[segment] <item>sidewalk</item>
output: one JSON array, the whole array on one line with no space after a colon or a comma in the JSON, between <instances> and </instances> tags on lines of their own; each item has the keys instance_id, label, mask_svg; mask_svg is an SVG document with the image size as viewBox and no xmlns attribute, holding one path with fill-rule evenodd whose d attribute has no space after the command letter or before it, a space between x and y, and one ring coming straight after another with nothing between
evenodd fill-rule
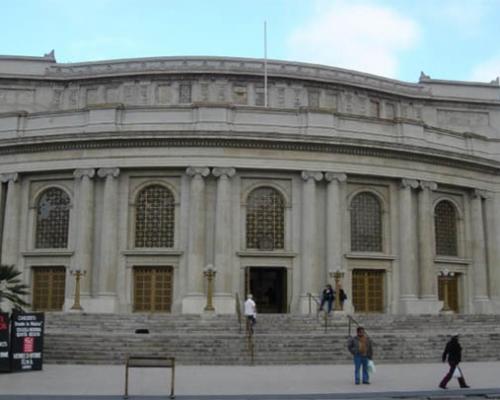
<instances>
[{"instance_id":1,"label":"sidewalk","mask_svg":"<svg viewBox=\"0 0 500 400\"><path fill-rule=\"evenodd\" d=\"M265 394L269 395L326 394L366 394L375 392L412 391L422 391L435 390L440 391L443 395L450 391L438 390L437 385L447 369L447 364L379 364L370 385L353 385L353 365L303 365L281 366L176 366L175 392L177 396L236 395L252 395ZM123 395L126 368L122 365L57 365L45 364L42 371L12 373L0 374L0 398L8 398L3 395ZM170 392L170 369L145 369L131 369L129 373L129 395L164 395ZM500 362L466 362L461 365L468 384L474 389L498 388L500 394ZM457 380L453 379L449 385L450 390L458 388Z\"/></svg>"}]
</instances>

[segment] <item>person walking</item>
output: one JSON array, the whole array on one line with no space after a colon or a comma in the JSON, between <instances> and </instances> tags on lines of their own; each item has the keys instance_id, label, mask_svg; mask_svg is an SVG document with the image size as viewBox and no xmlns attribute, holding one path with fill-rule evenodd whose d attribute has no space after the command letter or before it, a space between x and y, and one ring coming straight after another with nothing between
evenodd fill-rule
<instances>
[{"instance_id":1,"label":"person walking","mask_svg":"<svg viewBox=\"0 0 500 400\"><path fill-rule=\"evenodd\" d=\"M462 371L459 367L459 363L461 362L461 356L462 348L458 340L460 335L456 332L447 343L445 347L444 351L442 355L442 361L444 362L448 361L449 367L450 367L448 373L444 376L439 385L439 387L443 389L447 389L447 385L454 375L457 376L454 370L458 369L459 374L457 378L460 388L469 388L465 381Z\"/></svg>"},{"instance_id":2,"label":"person walking","mask_svg":"<svg viewBox=\"0 0 500 400\"><path fill-rule=\"evenodd\" d=\"M357 326L357 334L355 337L351 337L348 342L348 350L353 355L354 365L355 366L354 375L355 384L360 385L360 369L362 369L362 384L369 384L368 362L372 359L373 353L371 339L367 335L364 328L361 326Z\"/></svg>"},{"instance_id":3,"label":"person walking","mask_svg":"<svg viewBox=\"0 0 500 400\"><path fill-rule=\"evenodd\" d=\"M332 310L332 306L335 295L335 293L331 285L329 284L328 283L322 293L320 307L319 306L319 311L323 311L324 304L327 303L327 309L329 314Z\"/></svg>"},{"instance_id":4,"label":"person walking","mask_svg":"<svg viewBox=\"0 0 500 400\"><path fill-rule=\"evenodd\" d=\"M244 304L244 315L246 316L247 322L247 328L252 335L253 333L253 329L256 322L256 304L253 298L252 294L248 294L247 299Z\"/></svg>"}]
</instances>

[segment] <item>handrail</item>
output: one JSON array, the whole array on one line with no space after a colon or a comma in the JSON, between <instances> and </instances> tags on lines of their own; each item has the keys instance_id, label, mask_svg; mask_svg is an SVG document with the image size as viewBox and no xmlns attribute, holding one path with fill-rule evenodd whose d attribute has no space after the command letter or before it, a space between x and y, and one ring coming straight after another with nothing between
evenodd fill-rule
<instances>
[{"instance_id":1,"label":"handrail","mask_svg":"<svg viewBox=\"0 0 500 400\"><path fill-rule=\"evenodd\" d=\"M239 295L238 293L235 293L235 304L236 310L237 320L239 324L239 333L241 333L242 329L242 323L241 306L240 302Z\"/></svg>"},{"instance_id":2,"label":"handrail","mask_svg":"<svg viewBox=\"0 0 500 400\"><path fill-rule=\"evenodd\" d=\"M307 293L309 304L309 316L312 312L312 301L313 299L318 306L321 304L320 300L311 293Z\"/></svg>"},{"instance_id":3,"label":"handrail","mask_svg":"<svg viewBox=\"0 0 500 400\"><path fill-rule=\"evenodd\" d=\"M351 336L351 324L354 323L358 328L360 325L360 323L354 319L351 315L347 315L348 321L348 336Z\"/></svg>"}]
</instances>

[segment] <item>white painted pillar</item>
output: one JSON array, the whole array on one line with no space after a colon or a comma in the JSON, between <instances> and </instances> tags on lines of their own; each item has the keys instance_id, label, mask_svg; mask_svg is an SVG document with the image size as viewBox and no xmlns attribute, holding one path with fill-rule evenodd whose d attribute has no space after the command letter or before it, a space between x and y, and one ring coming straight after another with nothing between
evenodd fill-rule
<instances>
[{"instance_id":1,"label":"white painted pillar","mask_svg":"<svg viewBox=\"0 0 500 400\"><path fill-rule=\"evenodd\" d=\"M6 174L1 174L0 177L1 182L8 182L5 209L5 215L2 239L2 264L7 265L13 265L17 266L19 251L19 244L20 240L19 235L20 207L20 190L19 177L17 173L10 173Z\"/></svg>"},{"instance_id":2,"label":"white painted pillar","mask_svg":"<svg viewBox=\"0 0 500 400\"><path fill-rule=\"evenodd\" d=\"M412 189L417 189L419 185L418 181L409 179L402 179L399 194L399 242L400 246L399 253L399 264L400 268L399 275L400 296L399 309L399 313L406 314L416 313L419 311L414 307L418 297L418 270L416 248L416 214L413 206L412 197Z\"/></svg>"},{"instance_id":3,"label":"white painted pillar","mask_svg":"<svg viewBox=\"0 0 500 400\"><path fill-rule=\"evenodd\" d=\"M232 220L231 215L232 208L231 195L231 179L235 174L235 168L219 168L217 167L212 170L213 175L218 178L217 184L216 205L214 267L217 271L215 278L215 291L214 306L217 313L234 313L235 308L235 304L233 282L233 275L235 266L231 265L233 244L232 239L231 224Z\"/></svg>"},{"instance_id":4,"label":"white painted pillar","mask_svg":"<svg viewBox=\"0 0 500 400\"><path fill-rule=\"evenodd\" d=\"M326 209L326 271L325 271L327 278L329 272L340 270L342 269L342 228L341 197L341 185L346 182L347 178L346 174L330 172L325 172L325 179L328 183L327 185L326 202L327 200Z\"/></svg>"},{"instance_id":5,"label":"white painted pillar","mask_svg":"<svg viewBox=\"0 0 500 400\"><path fill-rule=\"evenodd\" d=\"M201 314L205 305L205 297L203 293L203 270L205 266L206 245L205 240L206 215L205 194L205 185L204 178L210 174L209 168L205 167L189 167L186 171L187 175L191 177L189 200L188 248L187 251L187 285L188 291L187 295L183 300L183 313L194 313Z\"/></svg>"},{"instance_id":6,"label":"white painted pillar","mask_svg":"<svg viewBox=\"0 0 500 400\"><path fill-rule=\"evenodd\" d=\"M115 311L116 305L116 288L118 244L118 178L120 172L119 168L100 168L97 173L100 178L105 178L104 189L102 213L102 225L101 229L102 235L101 245L100 262L98 277L98 286L99 296L105 312L111 312Z\"/></svg>"},{"instance_id":7,"label":"white painted pillar","mask_svg":"<svg viewBox=\"0 0 500 400\"><path fill-rule=\"evenodd\" d=\"M473 264L471 273L473 282L473 299L474 309L476 313L491 313L492 311L488 295L488 285L486 257L484 221L483 208L483 200L486 196L486 193L480 190L474 190L472 193L471 205L472 223L472 235L471 239Z\"/></svg>"},{"instance_id":8,"label":"white painted pillar","mask_svg":"<svg viewBox=\"0 0 500 400\"><path fill-rule=\"evenodd\" d=\"M434 266L434 254L433 243L434 233L432 230L432 220L433 214L431 196L431 191L437 190L437 185L435 182L421 181L418 201L419 215L419 230L418 234L419 254L419 265L420 271L419 275L420 291L420 298L419 302L421 306L420 313L427 313L434 314L439 313L442 303L438 301L437 290L437 276Z\"/></svg>"},{"instance_id":9,"label":"white painted pillar","mask_svg":"<svg viewBox=\"0 0 500 400\"><path fill-rule=\"evenodd\" d=\"M318 263L316 233L316 182L321 180L323 176L322 172L312 171L303 171L301 176L304 181L303 185L302 202L302 235L301 256L302 266L301 270L302 286L302 312L305 313L309 311L309 302L307 293L317 294L320 289L324 286L324 282L320 282L320 267Z\"/></svg>"},{"instance_id":10,"label":"white painted pillar","mask_svg":"<svg viewBox=\"0 0 500 400\"><path fill-rule=\"evenodd\" d=\"M491 193L489 198L487 200L487 211L488 233L488 244L489 266L489 287L491 299L496 311L500 308L500 193Z\"/></svg>"},{"instance_id":11,"label":"white painted pillar","mask_svg":"<svg viewBox=\"0 0 500 400\"><path fill-rule=\"evenodd\" d=\"M94 207L94 188L92 179L95 175L95 169L76 169L73 174L77 183L78 193L76 215L76 232L75 251L73 268L76 270L85 271L86 273L81 282L82 294L89 293L91 287L90 283L95 272L93 262L93 237Z\"/></svg>"}]
</instances>

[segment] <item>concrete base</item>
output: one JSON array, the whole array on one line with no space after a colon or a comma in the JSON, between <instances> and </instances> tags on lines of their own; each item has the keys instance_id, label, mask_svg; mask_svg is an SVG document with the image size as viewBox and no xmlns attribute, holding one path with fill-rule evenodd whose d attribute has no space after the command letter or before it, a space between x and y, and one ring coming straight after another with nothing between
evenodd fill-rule
<instances>
[{"instance_id":1,"label":"concrete base","mask_svg":"<svg viewBox=\"0 0 500 400\"><path fill-rule=\"evenodd\" d=\"M399 314L439 314L443 306L443 302L436 299L436 297L422 298L418 299L414 297L408 297L400 300L399 305Z\"/></svg>"},{"instance_id":2,"label":"concrete base","mask_svg":"<svg viewBox=\"0 0 500 400\"><path fill-rule=\"evenodd\" d=\"M204 314L204 309L206 305L206 296L202 294L192 294L188 295L182 299L182 311L181 309L182 314Z\"/></svg>"},{"instance_id":3,"label":"concrete base","mask_svg":"<svg viewBox=\"0 0 500 400\"><path fill-rule=\"evenodd\" d=\"M236 301L234 295L230 294L216 294L213 299L213 305L217 314L236 314ZM243 308L243 303L239 305Z\"/></svg>"},{"instance_id":4,"label":"concrete base","mask_svg":"<svg viewBox=\"0 0 500 400\"><path fill-rule=\"evenodd\" d=\"M314 300L309 298L309 296L305 295L301 295L299 299L297 313L300 314L310 314L315 315L319 306L318 305Z\"/></svg>"},{"instance_id":5,"label":"concrete base","mask_svg":"<svg viewBox=\"0 0 500 400\"><path fill-rule=\"evenodd\" d=\"M113 293L108 295L101 295L98 297L81 296L80 300L80 304L83 310L72 310L71 308L74 304L74 298L69 298L65 299L64 307L64 311L71 312L101 313L115 313L118 311L117 306L117 298Z\"/></svg>"},{"instance_id":6,"label":"concrete base","mask_svg":"<svg viewBox=\"0 0 500 400\"><path fill-rule=\"evenodd\" d=\"M474 313L479 314L493 314L495 309L494 305L490 299L486 297L478 297L474 299L473 303Z\"/></svg>"},{"instance_id":7,"label":"concrete base","mask_svg":"<svg viewBox=\"0 0 500 400\"><path fill-rule=\"evenodd\" d=\"M404 296L406 297L401 297L399 301L399 308L398 313L401 314L420 314L420 310L419 299L415 296Z\"/></svg>"}]
</instances>

